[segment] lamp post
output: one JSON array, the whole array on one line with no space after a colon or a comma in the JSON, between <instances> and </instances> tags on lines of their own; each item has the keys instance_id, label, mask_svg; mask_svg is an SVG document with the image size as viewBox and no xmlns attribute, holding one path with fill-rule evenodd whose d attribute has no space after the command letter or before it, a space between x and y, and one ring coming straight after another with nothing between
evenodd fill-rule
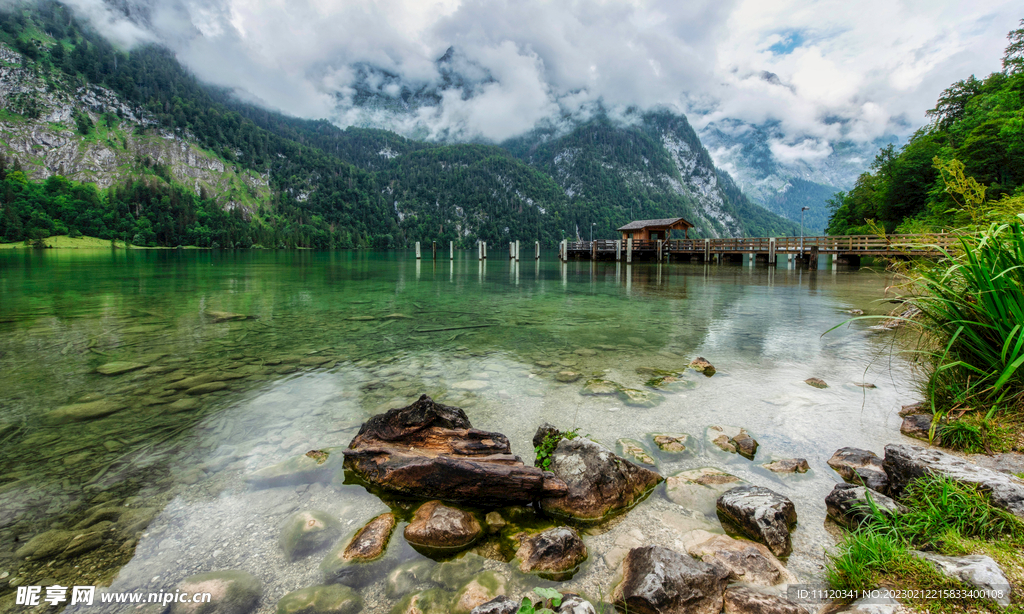
<instances>
[{"instance_id":1,"label":"lamp post","mask_svg":"<svg viewBox=\"0 0 1024 614\"><path fill-rule=\"evenodd\" d=\"M801 208L801 224L800 247L800 253L802 257L804 248L804 235L803 226L804 212L811 208L806 206Z\"/></svg>"},{"instance_id":2,"label":"lamp post","mask_svg":"<svg viewBox=\"0 0 1024 614\"><path fill-rule=\"evenodd\" d=\"M591 229L591 234L590 238L592 244L593 241L593 234L594 226L597 224L592 222Z\"/></svg>"}]
</instances>

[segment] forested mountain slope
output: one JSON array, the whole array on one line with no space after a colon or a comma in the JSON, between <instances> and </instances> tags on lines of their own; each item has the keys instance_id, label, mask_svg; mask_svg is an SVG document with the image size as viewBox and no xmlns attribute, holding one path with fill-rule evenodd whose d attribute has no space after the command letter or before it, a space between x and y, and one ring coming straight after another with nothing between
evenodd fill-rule
<instances>
[{"instance_id":1,"label":"forested mountain slope","mask_svg":"<svg viewBox=\"0 0 1024 614\"><path fill-rule=\"evenodd\" d=\"M0 240L15 241L65 232L123 239L147 245L358 247L404 247L415 241L454 240L467 247L479 239L495 242L518 239L553 242L597 221L596 234L606 236L631 217L692 216L700 231L710 236L792 232L792 226L746 201L725 174L716 171L689 126L683 130L645 121L642 127L613 126L600 120L525 157L493 145L423 143L380 130L340 129L327 122L296 119L237 101L230 94L201 84L162 47L145 46L122 52L77 20L68 8L55 1L0 7L0 151L4 156ZM552 163L558 146L579 150L580 172ZM58 175L74 181L41 182Z\"/></svg>"}]
</instances>

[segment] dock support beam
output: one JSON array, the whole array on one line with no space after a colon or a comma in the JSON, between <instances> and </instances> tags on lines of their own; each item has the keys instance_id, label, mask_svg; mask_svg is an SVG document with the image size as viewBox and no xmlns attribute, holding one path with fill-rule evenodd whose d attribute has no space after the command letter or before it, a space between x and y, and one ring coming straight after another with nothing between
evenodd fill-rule
<instances>
[{"instance_id":1,"label":"dock support beam","mask_svg":"<svg viewBox=\"0 0 1024 614\"><path fill-rule=\"evenodd\" d=\"M515 259L518 263L520 260L520 242L518 239L515 243Z\"/></svg>"},{"instance_id":2,"label":"dock support beam","mask_svg":"<svg viewBox=\"0 0 1024 614\"><path fill-rule=\"evenodd\" d=\"M454 242L450 240L450 260L454 260Z\"/></svg>"},{"instance_id":3,"label":"dock support beam","mask_svg":"<svg viewBox=\"0 0 1024 614\"><path fill-rule=\"evenodd\" d=\"M591 252L590 257L592 262L596 260L597 251L596 246L596 242L592 241L591 242Z\"/></svg>"},{"instance_id":4,"label":"dock support beam","mask_svg":"<svg viewBox=\"0 0 1024 614\"><path fill-rule=\"evenodd\" d=\"M777 259L777 238L770 238L769 243L768 264L772 266L776 265Z\"/></svg>"},{"instance_id":5,"label":"dock support beam","mask_svg":"<svg viewBox=\"0 0 1024 614\"><path fill-rule=\"evenodd\" d=\"M811 246L809 254L809 270L818 270L818 264L819 250L818 246Z\"/></svg>"},{"instance_id":6,"label":"dock support beam","mask_svg":"<svg viewBox=\"0 0 1024 614\"><path fill-rule=\"evenodd\" d=\"M615 241L615 259L617 262L621 260L622 243L621 239Z\"/></svg>"},{"instance_id":7,"label":"dock support beam","mask_svg":"<svg viewBox=\"0 0 1024 614\"><path fill-rule=\"evenodd\" d=\"M437 257L437 243L436 241L432 241L432 260L436 261Z\"/></svg>"},{"instance_id":8,"label":"dock support beam","mask_svg":"<svg viewBox=\"0 0 1024 614\"><path fill-rule=\"evenodd\" d=\"M540 258L540 243L539 241L535 241L535 260L539 260Z\"/></svg>"},{"instance_id":9,"label":"dock support beam","mask_svg":"<svg viewBox=\"0 0 1024 614\"><path fill-rule=\"evenodd\" d=\"M663 241L661 240L657 240L656 246L657 252L657 261L660 263L662 260L662 255Z\"/></svg>"},{"instance_id":10,"label":"dock support beam","mask_svg":"<svg viewBox=\"0 0 1024 614\"><path fill-rule=\"evenodd\" d=\"M631 263L633 256L633 239L628 237L627 242L626 259L627 263Z\"/></svg>"},{"instance_id":11,"label":"dock support beam","mask_svg":"<svg viewBox=\"0 0 1024 614\"><path fill-rule=\"evenodd\" d=\"M418 261L421 257L421 247L420 242L417 241L415 244L415 256Z\"/></svg>"},{"instance_id":12,"label":"dock support beam","mask_svg":"<svg viewBox=\"0 0 1024 614\"><path fill-rule=\"evenodd\" d=\"M710 239L706 238L705 240L704 253L704 263L711 263L711 248Z\"/></svg>"}]
</instances>

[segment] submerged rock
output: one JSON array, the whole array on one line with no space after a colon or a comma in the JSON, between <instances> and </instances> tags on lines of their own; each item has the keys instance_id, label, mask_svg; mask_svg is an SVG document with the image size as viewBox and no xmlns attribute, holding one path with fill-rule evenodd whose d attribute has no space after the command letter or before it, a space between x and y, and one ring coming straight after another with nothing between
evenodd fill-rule
<instances>
[{"instance_id":1,"label":"submerged rock","mask_svg":"<svg viewBox=\"0 0 1024 614\"><path fill-rule=\"evenodd\" d=\"M377 566L371 565L384 557L392 533L396 525L396 517L391 513L385 513L378 516L357 531L350 541L343 541L327 555L320 565L320 570L328 583L341 583L351 586L358 587L376 578Z\"/></svg>"},{"instance_id":2,"label":"submerged rock","mask_svg":"<svg viewBox=\"0 0 1024 614\"><path fill-rule=\"evenodd\" d=\"M311 587L294 591L285 595L277 604L276 614L356 614L363 609L363 601L359 594L349 587L341 585L324 585Z\"/></svg>"},{"instance_id":3,"label":"submerged rock","mask_svg":"<svg viewBox=\"0 0 1024 614\"><path fill-rule=\"evenodd\" d=\"M637 369L642 374L647 374L651 376L644 385L668 392L678 392L695 389L698 383L692 379L687 378L687 371L667 371L655 369Z\"/></svg>"},{"instance_id":4,"label":"submerged rock","mask_svg":"<svg viewBox=\"0 0 1024 614\"><path fill-rule=\"evenodd\" d=\"M959 458L936 450L901 444L887 444L885 450L884 467L890 478L889 494L898 499L902 494L908 483L914 479L928 475L945 477L964 484L975 485L981 490L988 493L992 504L1013 514L1018 518L1024 519L1024 481L1014 476L983 468Z\"/></svg>"},{"instance_id":5,"label":"submerged rock","mask_svg":"<svg viewBox=\"0 0 1024 614\"><path fill-rule=\"evenodd\" d=\"M713 516L716 512L718 497L733 488L744 483L741 479L735 476L714 468L704 467L680 472L666 479L666 496L673 502L680 506L700 512L708 516Z\"/></svg>"},{"instance_id":6,"label":"submerged rock","mask_svg":"<svg viewBox=\"0 0 1024 614\"><path fill-rule=\"evenodd\" d=\"M555 376L556 381L564 383L571 383L579 380L583 375L580 373L568 370L557 372Z\"/></svg>"},{"instance_id":7,"label":"submerged rock","mask_svg":"<svg viewBox=\"0 0 1024 614\"><path fill-rule=\"evenodd\" d=\"M562 581L571 578L572 574L588 556L587 549L575 528L563 526L553 528L531 535L523 535L515 557L519 560L519 570L525 573L537 572L551 579Z\"/></svg>"},{"instance_id":8,"label":"submerged rock","mask_svg":"<svg viewBox=\"0 0 1024 614\"><path fill-rule=\"evenodd\" d=\"M145 368L147 365L142 363L122 361L114 361L97 367L97 372L104 375L113 376Z\"/></svg>"},{"instance_id":9,"label":"submerged rock","mask_svg":"<svg viewBox=\"0 0 1024 614\"><path fill-rule=\"evenodd\" d=\"M823 389L828 388L828 384L823 380L819 378L813 377L805 380L803 382L811 386L819 389Z\"/></svg>"},{"instance_id":10,"label":"submerged rock","mask_svg":"<svg viewBox=\"0 0 1024 614\"><path fill-rule=\"evenodd\" d=\"M597 378L593 378L586 381L580 394L588 396L609 395L616 394L621 386L613 381Z\"/></svg>"},{"instance_id":11,"label":"submerged rock","mask_svg":"<svg viewBox=\"0 0 1024 614\"><path fill-rule=\"evenodd\" d=\"M387 573L385 585L385 594L390 598L394 599L408 593L418 586L430 581L430 574L435 565L431 560L418 559L401 564Z\"/></svg>"},{"instance_id":12,"label":"submerged rock","mask_svg":"<svg viewBox=\"0 0 1024 614\"><path fill-rule=\"evenodd\" d=\"M468 614L478 606L488 602L501 595L505 594L507 581L504 577L490 571L485 571L475 577L457 591L452 601L451 613L456 614Z\"/></svg>"},{"instance_id":13,"label":"submerged rock","mask_svg":"<svg viewBox=\"0 0 1024 614\"><path fill-rule=\"evenodd\" d=\"M767 545L776 556L785 556L791 551L790 528L798 522L795 507L790 499L767 488L756 486L739 486L728 491L717 499L717 507L719 514L729 520L748 536Z\"/></svg>"},{"instance_id":14,"label":"submerged rock","mask_svg":"<svg viewBox=\"0 0 1024 614\"><path fill-rule=\"evenodd\" d=\"M780 596L762 593L748 587L732 586L727 589L724 594L724 609L723 614L807 614L807 610L795 603Z\"/></svg>"},{"instance_id":15,"label":"submerged rock","mask_svg":"<svg viewBox=\"0 0 1024 614\"><path fill-rule=\"evenodd\" d=\"M723 606L723 596L729 573L724 568L708 564L660 546L647 546L630 550L623 562L623 579L613 592L613 599L616 607L623 610L645 614L668 613L719 614Z\"/></svg>"},{"instance_id":16,"label":"submerged rock","mask_svg":"<svg viewBox=\"0 0 1024 614\"><path fill-rule=\"evenodd\" d=\"M696 530L684 535L683 540L688 553L707 563L718 565L729 571L729 580L760 586L773 586L779 584L796 582L795 576L791 574L767 547L759 543L737 539L721 534L715 534L702 530Z\"/></svg>"},{"instance_id":17,"label":"submerged rock","mask_svg":"<svg viewBox=\"0 0 1024 614\"><path fill-rule=\"evenodd\" d=\"M218 323L230 321L240 321L249 319L255 317L249 315L224 311L218 311L206 310L205 315L214 323Z\"/></svg>"},{"instance_id":18,"label":"submerged rock","mask_svg":"<svg viewBox=\"0 0 1024 614\"><path fill-rule=\"evenodd\" d=\"M781 459L762 464L761 466L775 473L806 473L809 469L809 465L806 459Z\"/></svg>"},{"instance_id":19,"label":"submerged rock","mask_svg":"<svg viewBox=\"0 0 1024 614\"><path fill-rule=\"evenodd\" d=\"M398 602L391 610L391 614L450 614L453 595L446 591L434 588L415 593L407 596Z\"/></svg>"},{"instance_id":20,"label":"submerged rock","mask_svg":"<svg viewBox=\"0 0 1024 614\"><path fill-rule=\"evenodd\" d=\"M619 388L618 395L621 401L628 406L648 408L654 407L661 403L664 399L661 395L651 392L627 388Z\"/></svg>"},{"instance_id":21,"label":"submerged rock","mask_svg":"<svg viewBox=\"0 0 1024 614\"><path fill-rule=\"evenodd\" d=\"M713 376L716 372L716 368L706 359L702 357L696 357L688 366L692 369L701 373L708 377Z\"/></svg>"},{"instance_id":22,"label":"submerged rock","mask_svg":"<svg viewBox=\"0 0 1024 614\"><path fill-rule=\"evenodd\" d=\"M641 443L631 439L620 439L616 441L622 453L623 457L631 458L640 463L652 466L656 465L656 461L646 450Z\"/></svg>"},{"instance_id":23,"label":"submerged rock","mask_svg":"<svg viewBox=\"0 0 1024 614\"><path fill-rule=\"evenodd\" d=\"M655 444L661 451L675 454L690 453L695 453L695 445L691 436L685 433L657 433L652 435L652 439Z\"/></svg>"},{"instance_id":24,"label":"submerged rock","mask_svg":"<svg viewBox=\"0 0 1024 614\"><path fill-rule=\"evenodd\" d=\"M838 523L852 530L858 528L870 515L870 505L868 501L868 495L878 509L889 514L896 514L905 509L885 495L862 486L845 483L836 485L825 499L827 514Z\"/></svg>"},{"instance_id":25,"label":"submerged rock","mask_svg":"<svg viewBox=\"0 0 1024 614\"><path fill-rule=\"evenodd\" d=\"M339 456L335 449L313 450L305 454L259 470L247 477L250 483L259 488L263 488L329 481L340 466Z\"/></svg>"},{"instance_id":26,"label":"submerged rock","mask_svg":"<svg viewBox=\"0 0 1024 614\"><path fill-rule=\"evenodd\" d=\"M744 428L731 426L714 425L709 427L706 436L710 443L722 450L731 453L737 453L749 459L753 459L759 444Z\"/></svg>"},{"instance_id":27,"label":"submerged rock","mask_svg":"<svg viewBox=\"0 0 1024 614\"><path fill-rule=\"evenodd\" d=\"M185 391L189 396L196 396L208 394L229 388L228 384L222 381L216 381L198 385L190 388Z\"/></svg>"},{"instance_id":28,"label":"submerged rock","mask_svg":"<svg viewBox=\"0 0 1024 614\"><path fill-rule=\"evenodd\" d=\"M485 559L473 553L466 553L459 558L435 565L430 573L430 581L452 590L464 585L484 569Z\"/></svg>"},{"instance_id":29,"label":"submerged rock","mask_svg":"<svg viewBox=\"0 0 1024 614\"><path fill-rule=\"evenodd\" d=\"M279 545L288 559L293 561L328 545L339 537L341 526L337 519L325 512L317 510L295 512L285 523L279 539Z\"/></svg>"},{"instance_id":30,"label":"submerged rock","mask_svg":"<svg viewBox=\"0 0 1024 614\"><path fill-rule=\"evenodd\" d=\"M599 520L611 513L627 509L639 501L657 484L663 479L660 475L617 456L596 442L581 438L570 440L562 438L552 454L551 471L567 484L567 495L543 498L540 502L541 508L548 514L585 521Z\"/></svg>"},{"instance_id":31,"label":"submerged rock","mask_svg":"<svg viewBox=\"0 0 1024 614\"><path fill-rule=\"evenodd\" d=\"M35 536L15 552L15 557L19 559L37 560L54 557L66 548L77 533L73 531L66 531L54 529Z\"/></svg>"},{"instance_id":32,"label":"submerged rock","mask_svg":"<svg viewBox=\"0 0 1024 614\"><path fill-rule=\"evenodd\" d=\"M177 413L185 411L189 411L195 409L200 406L201 402L198 398L191 397L179 399L167 405L164 411L169 414Z\"/></svg>"},{"instance_id":33,"label":"submerged rock","mask_svg":"<svg viewBox=\"0 0 1024 614\"><path fill-rule=\"evenodd\" d=\"M417 509L411 522L404 530L404 537L412 546L432 550L455 551L469 547L482 536L483 530L476 518L468 512L447 506L436 500L425 503Z\"/></svg>"},{"instance_id":34,"label":"submerged rock","mask_svg":"<svg viewBox=\"0 0 1024 614\"><path fill-rule=\"evenodd\" d=\"M124 404L116 401L104 399L90 402L66 405L45 414L46 421L52 424L63 424L84 421L103 417L120 411L125 408Z\"/></svg>"},{"instance_id":35,"label":"submerged rock","mask_svg":"<svg viewBox=\"0 0 1024 614\"><path fill-rule=\"evenodd\" d=\"M854 484L861 484L876 491L883 493L887 492L889 479L883 468L882 459L870 451L849 447L845 447L836 451L828 461L829 466L835 470L846 482Z\"/></svg>"},{"instance_id":36,"label":"submerged rock","mask_svg":"<svg viewBox=\"0 0 1024 614\"><path fill-rule=\"evenodd\" d=\"M169 614L246 614L254 609L263 593L262 581L247 572L231 570L211 572L195 575L185 579L178 587L181 592L190 594L201 593L211 593L211 602L203 603L185 602L173 603L168 611Z\"/></svg>"}]
</instances>

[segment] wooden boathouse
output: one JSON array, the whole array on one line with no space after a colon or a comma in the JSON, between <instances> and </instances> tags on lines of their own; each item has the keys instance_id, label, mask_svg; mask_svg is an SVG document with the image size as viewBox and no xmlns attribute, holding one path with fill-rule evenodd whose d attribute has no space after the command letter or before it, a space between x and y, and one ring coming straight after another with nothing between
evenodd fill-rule
<instances>
[{"instance_id":1,"label":"wooden boathouse","mask_svg":"<svg viewBox=\"0 0 1024 614\"><path fill-rule=\"evenodd\" d=\"M688 230L695 226L683 218L674 218L633 221L617 229L622 235L622 240L625 244L630 238L636 241L655 241L659 240L666 241L670 239L671 230L683 230L683 238L688 238Z\"/></svg>"}]
</instances>

